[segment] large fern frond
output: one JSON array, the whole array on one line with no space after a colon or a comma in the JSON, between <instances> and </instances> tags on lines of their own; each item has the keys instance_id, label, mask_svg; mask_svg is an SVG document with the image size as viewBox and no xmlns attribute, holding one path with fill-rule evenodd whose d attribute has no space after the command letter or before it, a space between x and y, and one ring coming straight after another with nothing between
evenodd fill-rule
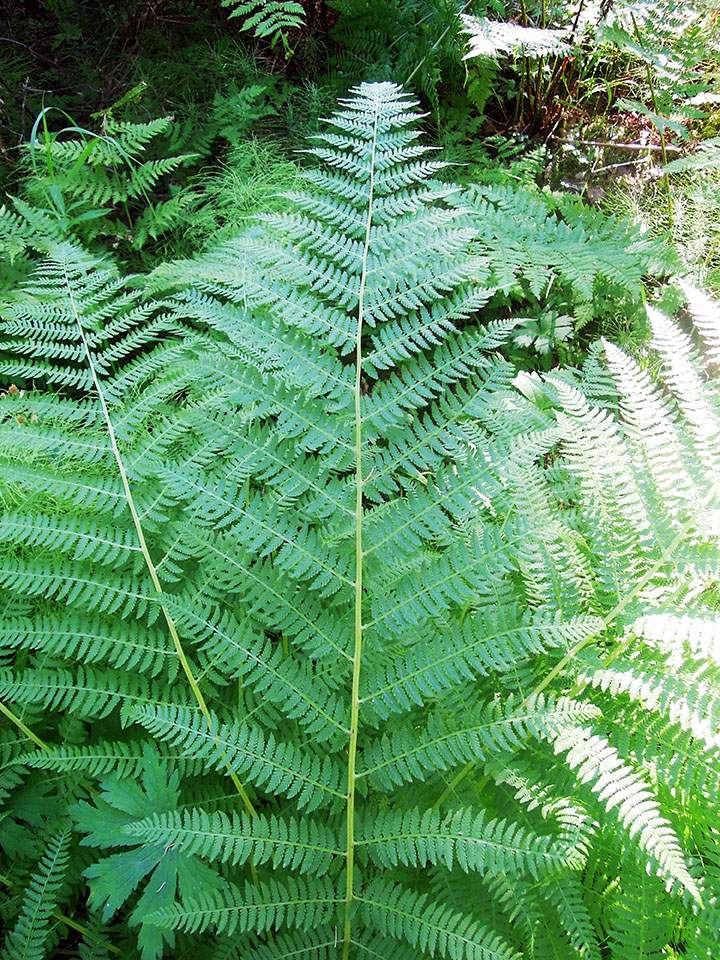
<instances>
[{"instance_id":1,"label":"large fern frond","mask_svg":"<svg viewBox=\"0 0 720 960\"><path fill-rule=\"evenodd\" d=\"M303 192L288 197L288 207L193 260L171 264L129 287L105 264L70 246L57 247L6 302L6 375L16 378L0 400L2 581L7 593L0 647L4 803L20 805L23 789L53 789L55 822L71 817L89 850L77 863L90 887L90 911L123 916L145 960L199 950L225 958L520 958L534 945L544 956L600 958L606 943L616 952L703 950L715 923L718 768L717 622L719 424L717 389L695 343L654 312L656 379L611 345L596 347L587 370L519 376L498 353L513 331L513 319L483 322L508 286L490 260L477 209L436 179L442 165L419 143L415 105L392 83L354 89L315 145ZM642 930L627 913L634 895L657 911L658 922ZM17 875L30 876L39 852L26 850ZM705 302L699 325L713 335L713 306Z\"/></svg>"}]
</instances>

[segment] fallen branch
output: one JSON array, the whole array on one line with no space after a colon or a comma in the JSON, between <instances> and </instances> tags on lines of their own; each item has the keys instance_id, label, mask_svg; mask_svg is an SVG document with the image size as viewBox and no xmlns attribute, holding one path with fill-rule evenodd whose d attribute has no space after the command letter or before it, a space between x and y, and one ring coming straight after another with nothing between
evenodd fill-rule
<instances>
[{"instance_id":1,"label":"fallen branch","mask_svg":"<svg viewBox=\"0 0 720 960\"><path fill-rule=\"evenodd\" d=\"M575 145L590 146L612 149L622 149L640 152L645 151L651 151L662 152L662 145L615 142L608 142L592 140L565 138L556 135L552 135L548 138L563 143L567 143ZM667 144L665 149L669 152L682 153L681 149L671 144Z\"/></svg>"}]
</instances>

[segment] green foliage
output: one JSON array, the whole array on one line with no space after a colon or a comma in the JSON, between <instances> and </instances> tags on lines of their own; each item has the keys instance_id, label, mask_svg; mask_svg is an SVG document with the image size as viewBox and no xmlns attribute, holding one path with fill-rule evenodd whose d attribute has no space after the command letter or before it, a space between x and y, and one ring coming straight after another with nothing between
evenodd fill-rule
<instances>
[{"instance_id":1,"label":"green foliage","mask_svg":"<svg viewBox=\"0 0 720 960\"><path fill-rule=\"evenodd\" d=\"M697 151L693 154L676 159L666 166L666 170L670 173L682 173L698 171L716 171L720 166L720 138L713 137L701 142Z\"/></svg>"},{"instance_id":2,"label":"green foliage","mask_svg":"<svg viewBox=\"0 0 720 960\"><path fill-rule=\"evenodd\" d=\"M716 813L720 786L717 621L720 402L715 383L691 336L651 309L660 383L610 343L597 346L583 370L523 375L499 352L526 318L496 304L525 282L540 304L549 275L571 295L592 300L603 276L629 291L640 279L644 240L633 233L614 248L624 265L602 258L595 215L543 216L536 245L519 227L505 278L497 249L513 195L498 188L464 193L437 180L444 165L418 141L416 106L392 83L355 88L309 151L317 161L286 205L193 259L160 266L147 278L120 279L111 265L71 242L50 243L2 305L2 375L13 380L0 399L0 483L5 541L0 577L6 598L0 642L4 811L52 826L54 840L21 844L10 878L33 910L42 878L57 877L70 823L83 839L70 860L71 884L56 883L36 914L89 910L82 947L86 955L110 941L127 956L280 957L496 960L649 956L661 950L710 959L719 922ZM719 352L715 306L690 291L698 332ZM5 909L14 930L47 957L44 920L27 935L18 898Z\"/></svg>"},{"instance_id":3,"label":"green foliage","mask_svg":"<svg viewBox=\"0 0 720 960\"><path fill-rule=\"evenodd\" d=\"M638 315L642 310L642 282L644 275L662 276L673 267L673 258L641 228L607 216L571 198L506 185L498 186L470 186L463 194L461 204L472 212L469 221L477 232L474 245L490 267L492 282L499 292L490 304L510 303L512 308L523 315L512 336L515 343L547 355L560 342L570 339L591 320L600 325L616 312L620 303L626 315Z\"/></svg>"},{"instance_id":4,"label":"green foliage","mask_svg":"<svg viewBox=\"0 0 720 960\"><path fill-rule=\"evenodd\" d=\"M26 254L71 237L90 247L102 246L137 264L137 251L142 250L151 262L166 248L193 251L228 222L234 224L260 209L272 207L278 188L293 185L297 168L277 146L248 136L248 128L278 113L270 98L277 91L270 81L239 86L232 81L223 92L216 91L210 110L193 129L167 116L139 124L112 119L121 102L98 115L103 134L72 125L51 133L48 127L48 109L37 118L26 154L22 196L11 198L0 210L0 255L7 261L9 287L22 275ZM221 165L208 163L211 150L225 151ZM147 85L142 83L130 97L140 96ZM206 162L201 173L194 173L201 158ZM185 152L191 137L193 152Z\"/></svg>"},{"instance_id":5,"label":"green foliage","mask_svg":"<svg viewBox=\"0 0 720 960\"><path fill-rule=\"evenodd\" d=\"M187 218L182 230L182 238L193 251L212 241L233 236L241 225L248 222L259 213L283 209L286 203L283 194L294 189L299 185L300 172L297 163L287 158L286 151L271 141L246 137L232 147L218 168L206 168L191 180L192 189L201 195L202 200Z\"/></svg>"},{"instance_id":6,"label":"green foliage","mask_svg":"<svg viewBox=\"0 0 720 960\"><path fill-rule=\"evenodd\" d=\"M179 893L184 898L209 892L219 887L219 877L178 845L162 838L150 843L134 840L131 832L134 824L143 819L150 808L158 814L175 808L180 798L177 773L169 775L155 754L146 749L140 783L114 778L103 782L101 795L95 804L80 803L71 812L83 832L88 834L82 843L102 848L132 847L106 856L85 871L91 886L90 906L102 911L103 920L109 920L142 883L147 881L129 919L130 926L140 925L138 941L142 956L152 957L161 955L165 940L171 949L175 943L173 931L165 933L144 922L149 914L173 903Z\"/></svg>"},{"instance_id":7,"label":"green foliage","mask_svg":"<svg viewBox=\"0 0 720 960\"><path fill-rule=\"evenodd\" d=\"M198 196L191 191L173 191L170 180L176 172L196 159L197 153L173 153L143 159L158 142L172 136L173 122L168 116L140 124L119 122L106 115L103 121L104 132L100 134L72 125L53 133L48 129L46 108L36 120L27 149L28 176L25 181L25 196L12 202L16 211L3 210L2 228L5 235L2 252L12 260L29 247L41 248L49 241L73 237L88 245L101 234L113 238L115 243L129 240L136 249L173 227L197 202ZM164 192L168 199L159 199Z\"/></svg>"},{"instance_id":8,"label":"green foliage","mask_svg":"<svg viewBox=\"0 0 720 960\"><path fill-rule=\"evenodd\" d=\"M621 104L645 117L663 133L670 131L684 138L688 135L688 122L706 117L704 104L712 102L719 64L712 40L715 10L702 0L681 3L676 0L642 0L638 3L622 0L613 4L608 15L599 26L598 39L602 42L609 42L642 68L637 77L639 91L643 94L641 103L637 98L623 100Z\"/></svg>"},{"instance_id":9,"label":"green foliage","mask_svg":"<svg viewBox=\"0 0 720 960\"><path fill-rule=\"evenodd\" d=\"M48 839L46 851L38 863L37 870L30 880L24 896L20 913L13 928L9 930L1 955L4 960L40 960L45 956L48 945L53 942L53 913L68 865L70 833L67 829L61 835Z\"/></svg>"},{"instance_id":10,"label":"green foliage","mask_svg":"<svg viewBox=\"0 0 720 960\"><path fill-rule=\"evenodd\" d=\"M243 29L253 31L257 38L269 37L276 40L285 31L296 29L302 26L304 17L304 12L302 4L291 0L250 0L250 2L241 2L241 0L221 0L222 6L233 8L230 17L244 17Z\"/></svg>"},{"instance_id":11,"label":"green foliage","mask_svg":"<svg viewBox=\"0 0 720 960\"><path fill-rule=\"evenodd\" d=\"M462 49L459 37L462 27L459 15L462 8L468 7L452 0L394 0L388 3L381 0L336 0L333 4L339 15L333 35L345 52L339 56L338 68L345 74L379 79L390 78L408 85L413 82L431 104L436 115L440 110L441 82L454 89L463 87L468 70L462 66ZM475 95L483 104L489 95L491 81L496 71L493 65L482 64L475 72L478 80L474 87ZM498 12L499 4L481 0L469 6L483 15L490 8Z\"/></svg>"},{"instance_id":12,"label":"green foliage","mask_svg":"<svg viewBox=\"0 0 720 960\"><path fill-rule=\"evenodd\" d=\"M718 291L720 276L720 233L718 229L718 209L720 205L720 178L713 166L715 161L713 144L711 140L707 147L674 161L665 168L670 177L672 208L672 220L670 219L665 182L654 175L633 187L618 182L608 193L604 206L607 211L623 218L628 217L643 225L656 236L669 236L680 260L683 270L714 292Z\"/></svg>"},{"instance_id":13,"label":"green foliage","mask_svg":"<svg viewBox=\"0 0 720 960\"><path fill-rule=\"evenodd\" d=\"M58 248L61 254L36 270L27 284L4 303L3 339L0 343L0 372L11 380L19 379L51 387L70 387L84 393L92 389L92 374L82 362L84 347L78 342L77 316L81 312L88 346L93 353L98 373L104 377L133 358L145 353L145 363L153 364L152 356L159 342L179 331L178 322L154 313L153 306L140 303L140 291L131 289L127 281L120 278L114 266L68 246ZM81 303L76 296L77 285L83 284ZM52 539L52 532L47 528L38 535Z\"/></svg>"}]
</instances>

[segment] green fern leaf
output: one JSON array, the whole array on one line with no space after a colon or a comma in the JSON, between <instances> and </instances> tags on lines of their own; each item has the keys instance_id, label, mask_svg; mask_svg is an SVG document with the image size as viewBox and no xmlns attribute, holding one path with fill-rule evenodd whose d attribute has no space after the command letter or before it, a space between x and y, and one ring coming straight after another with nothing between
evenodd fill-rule
<instances>
[{"instance_id":1,"label":"green fern leaf","mask_svg":"<svg viewBox=\"0 0 720 960\"><path fill-rule=\"evenodd\" d=\"M301 878L289 877L284 884L274 879L254 887L248 883L242 891L229 885L216 893L189 902L183 907L174 907L151 914L150 921L163 929L180 929L196 932L212 927L219 933L231 934L248 930L263 931L281 928L286 924L307 931L327 922L339 900L330 879L320 878L311 884Z\"/></svg>"},{"instance_id":2,"label":"green fern leaf","mask_svg":"<svg viewBox=\"0 0 720 960\"><path fill-rule=\"evenodd\" d=\"M46 852L40 860L24 895L20 914L14 926L8 933L2 952L3 960L42 960L46 955L45 950L53 931L53 916L64 883L70 857L70 832L66 831L49 841Z\"/></svg>"},{"instance_id":3,"label":"green fern leaf","mask_svg":"<svg viewBox=\"0 0 720 960\"><path fill-rule=\"evenodd\" d=\"M274 866L320 876L327 872L334 856L339 855L337 837L321 824L311 820L284 819L273 815L250 817L246 814L228 816L223 813L209 813L201 808L160 815L156 814L146 820L128 825L123 832L146 842L161 842L178 844L186 855L196 854L208 860L235 864L247 862L251 858L257 867L271 859Z\"/></svg>"},{"instance_id":4,"label":"green fern leaf","mask_svg":"<svg viewBox=\"0 0 720 960\"><path fill-rule=\"evenodd\" d=\"M568 750L567 761L581 782L592 782L592 790L607 809L612 810L617 807L617 815L632 837L648 854L662 871L684 885L694 897L700 900L700 892L685 863L678 840L668 821L662 817L658 803L636 772L625 764L611 745L603 738L583 728L568 729L564 736L559 737L555 744L555 750Z\"/></svg>"},{"instance_id":5,"label":"green fern leaf","mask_svg":"<svg viewBox=\"0 0 720 960\"><path fill-rule=\"evenodd\" d=\"M572 868L573 864L581 865L583 856L574 857L572 851L557 844L557 837L531 835L513 823L489 819L482 813L466 808L449 816L437 811L412 809L403 813L395 812L380 814L360 832L358 843L367 845L371 856L382 866L391 868L400 863L415 867L443 864L450 871L456 861L463 870L494 874L529 873L534 879L562 868Z\"/></svg>"},{"instance_id":6,"label":"green fern leaf","mask_svg":"<svg viewBox=\"0 0 720 960\"><path fill-rule=\"evenodd\" d=\"M293 798L299 807L311 810L343 796L340 787L340 770L327 757L322 761L318 755L304 751L289 743L278 742L271 734L266 736L257 726L237 722L222 724L215 718L207 725L204 718L183 707L165 707L143 706L131 709L127 715L134 721L142 723L148 731L177 747L182 746L184 752L193 759L202 760L208 768L227 769L249 778L261 788L271 793L281 793Z\"/></svg>"},{"instance_id":7,"label":"green fern leaf","mask_svg":"<svg viewBox=\"0 0 720 960\"><path fill-rule=\"evenodd\" d=\"M426 953L468 960L518 960L520 955L498 937L482 927L470 917L429 902L426 895L395 885L374 881L358 898L367 923L377 926L382 934L407 942Z\"/></svg>"}]
</instances>

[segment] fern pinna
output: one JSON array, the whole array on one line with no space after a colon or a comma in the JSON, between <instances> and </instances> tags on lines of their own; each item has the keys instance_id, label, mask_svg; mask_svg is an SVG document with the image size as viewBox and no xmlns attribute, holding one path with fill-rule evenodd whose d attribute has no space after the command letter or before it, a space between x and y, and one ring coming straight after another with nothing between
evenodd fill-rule
<instances>
[{"instance_id":1,"label":"fern pinna","mask_svg":"<svg viewBox=\"0 0 720 960\"><path fill-rule=\"evenodd\" d=\"M717 672L718 397L692 339L659 314L652 314L665 388L611 345L593 352L584 370L519 376L499 352L514 321L479 322L496 288L488 261L473 246L472 215L436 177L442 165L419 142L413 105L394 84L372 84L355 89L310 152L325 163L307 173L307 190L288 198L291 207L198 258L126 282L71 244L58 245L3 307L2 371L14 384L2 399L3 588L8 596L0 640L4 819L0 839L17 863L6 875L6 956L49 957L58 944L77 943L81 956L240 958L523 960L552 958L712 957L720 926L716 809L719 782ZM720 354L715 307L689 290L710 362Z\"/></svg>"}]
</instances>

